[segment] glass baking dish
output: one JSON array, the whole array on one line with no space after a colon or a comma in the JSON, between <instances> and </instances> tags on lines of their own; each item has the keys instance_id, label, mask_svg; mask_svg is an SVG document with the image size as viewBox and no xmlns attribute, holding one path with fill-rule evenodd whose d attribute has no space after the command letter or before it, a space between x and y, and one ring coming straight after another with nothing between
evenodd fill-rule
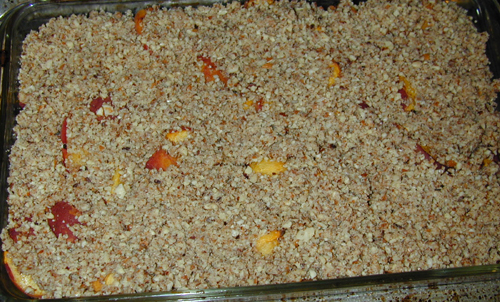
<instances>
[{"instance_id":1,"label":"glass baking dish","mask_svg":"<svg viewBox=\"0 0 500 302\"><path fill-rule=\"evenodd\" d=\"M500 264L492 265L388 274L274 285L253 286L199 290L187 290L170 292L63 299L65 301L158 300L266 300L299 299L324 300L377 301L389 299L417 299L446 300L452 298L476 300L481 298L495 300L500 296ZM102 10L112 12L130 10L134 11L154 5L167 7L197 5L208 5L220 1L210 0L192 1L188 0L172 1L91 1L79 2L63 1L26 3L18 6L3 15L0 27L0 38L2 43L1 60L2 71L0 123L2 153L0 173L0 222L2 228L6 226L8 212L7 201L8 152L14 141L12 130L16 114L20 109L17 96L18 89L17 80L22 41L29 32L36 29L53 17L75 14L85 14L93 10ZM491 63L491 70L496 78L500 78L500 6L497 0L471 0L457 2L469 11L479 31L488 31L490 38L487 47L487 53ZM20 301L31 300L12 283L4 266L0 265L0 298L4 301ZM337 1L319 0L318 5L329 6Z\"/></svg>"}]
</instances>

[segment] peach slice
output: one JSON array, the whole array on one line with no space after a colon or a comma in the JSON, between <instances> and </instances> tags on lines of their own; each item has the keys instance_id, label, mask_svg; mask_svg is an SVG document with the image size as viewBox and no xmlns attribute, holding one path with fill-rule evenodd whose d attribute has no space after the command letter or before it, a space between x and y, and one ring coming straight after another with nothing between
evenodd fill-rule
<instances>
[{"instance_id":1,"label":"peach slice","mask_svg":"<svg viewBox=\"0 0 500 302\"><path fill-rule=\"evenodd\" d=\"M73 233L70 227L76 224L81 224L77 217L81 215L81 212L69 203L64 201L60 201L51 207L51 211L53 218L48 220L49 226L53 232L57 237L61 235L67 235L67 242L74 242L78 239Z\"/></svg>"},{"instance_id":2,"label":"peach slice","mask_svg":"<svg viewBox=\"0 0 500 302\"><path fill-rule=\"evenodd\" d=\"M122 184L121 181L121 171L118 169L116 169L112 179L113 180L113 184L111 188L111 193L114 194L115 192L115 191L120 184Z\"/></svg>"},{"instance_id":3,"label":"peach slice","mask_svg":"<svg viewBox=\"0 0 500 302\"><path fill-rule=\"evenodd\" d=\"M138 35L142 34L143 28L143 20L145 17L147 12L143 9L142 9L138 11L134 18L135 26L136 31Z\"/></svg>"},{"instance_id":4,"label":"peach slice","mask_svg":"<svg viewBox=\"0 0 500 302\"><path fill-rule=\"evenodd\" d=\"M67 160L68 156L67 147L67 119L66 117L63 121L61 129L61 140L63 144L62 154L63 160L63 164L66 168L67 166Z\"/></svg>"},{"instance_id":5,"label":"peach slice","mask_svg":"<svg viewBox=\"0 0 500 302\"><path fill-rule=\"evenodd\" d=\"M8 254L8 252L4 252L3 257L4 255L4 263L8 274L12 281L15 285L17 287L23 292L29 296L34 298L38 298L42 297L45 293L41 288L30 275L24 274L20 272L17 267L13 262L11 258Z\"/></svg>"},{"instance_id":6,"label":"peach slice","mask_svg":"<svg viewBox=\"0 0 500 302\"><path fill-rule=\"evenodd\" d=\"M253 107L254 106L254 102L252 100L248 100L243 104L243 108L246 110L247 110Z\"/></svg>"},{"instance_id":7,"label":"peach slice","mask_svg":"<svg viewBox=\"0 0 500 302\"><path fill-rule=\"evenodd\" d=\"M371 107L364 101L358 104L362 109L366 109Z\"/></svg>"},{"instance_id":8,"label":"peach slice","mask_svg":"<svg viewBox=\"0 0 500 302\"><path fill-rule=\"evenodd\" d=\"M265 102L262 98L255 102L252 100L248 100L243 104L243 108L246 110L253 108L254 108L256 112L261 112L266 102Z\"/></svg>"},{"instance_id":9,"label":"peach slice","mask_svg":"<svg viewBox=\"0 0 500 302\"><path fill-rule=\"evenodd\" d=\"M252 167L253 172L268 175L275 175L280 173L286 171L286 168L284 166L284 162L275 161L271 160L263 160L259 162L254 162L250 164L251 169Z\"/></svg>"},{"instance_id":10,"label":"peach slice","mask_svg":"<svg viewBox=\"0 0 500 302\"><path fill-rule=\"evenodd\" d=\"M417 144L416 147L416 152L423 154L425 159L432 162L438 170L442 169L443 167L446 172L450 172L448 170L451 168L455 168L457 164L455 161L451 160L447 161L447 165L442 164L435 159L435 157L431 156L430 151L430 147Z\"/></svg>"},{"instance_id":11,"label":"peach slice","mask_svg":"<svg viewBox=\"0 0 500 302\"><path fill-rule=\"evenodd\" d=\"M113 285L116 281L115 277L113 273L109 273L104 279L104 280L99 279L92 282L91 283L92 287L96 293L101 292L105 284L107 286Z\"/></svg>"},{"instance_id":12,"label":"peach slice","mask_svg":"<svg viewBox=\"0 0 500 302\"><path fill-rule=\"evenodd\" d=\"M13 227L15 228L10 228L8 231L8 233L11 238L15 243L18 242L21 236L23 237L27 237L35 235L34 234L34 230L33 228L29 228L28 232L22 232L18 230L18 227ZM24 218L22 222L21 222L17 220L15 221L21 224L24 222L30 222L32 221L30 217L25 217L27 218Z\"/></svg>"},{"instance_id":13,"label":"peach slice","mask_svg":"<svg viewBox=\"0 0 500 302\"><path fill-rule=\"evenodd\" d=\"M11 238L15 243L18 242L19 238L19 237L22 233L17 231L17 229L16 228L12 228L8 230L9 235Z\"/></svg>"},{"instance_id":14,"label":"peach slice","mask_svg":"<svg viewBox=\"0 0 500 302\"><path fill-rule=\"evenodd\" d=\"M180 131L173 131L169 132L166 136L166 138L174 144L180 143L181 142L185 140L188 136L190 132L191 132L189 128L183 127L182 127Z\"/></svg>"},{"instance_id":15,"label":"peach slice","mask_svg":"<svg viewBox=\"0 0 500 302\"><path fill-rule=\"evenodd\" d=\"M332 74L329 78L328 84L330 85L328 86L333 86L335 83L336 79L342 77L342 74L340 66L337 62L333 61L329 66L332 70Z\"/></svg>"},{"instance_id":16,"label":"peach slice","mask_svg":"<svg viewBox=\"0 0 500 302\"><path fill-rule=\"evenodd\" d=\"M211 82L215 80L214 76L218 76L221 82L223 82L226 87L227 85L228 79L217 67L212 61L211 59L206 57L200 56L197 58L203 62L202 69L201 69L205 77L205 81L207 82Z\"/></svg>"},{"instance_id":17,"label":"peach slice","mask_svg":"<svg viewBox=\"0 0 500 302\"><path fill-rule=\"evenodd\" d=\"M150 157L146 164L146 168L149 169L154 169L159 170L161 169L165 171L169 166L173 165L178 166L177 159L168 154L165 150L161 149L159 149Z\"/></svg>"},{"instance_id":18,"label":"peach slice","mask_svg":"<svg viewBox=\"0 0 500 302\"><path fill-rule=\"evenodd\" d=\"M77 172L86 162L86 158L88 157L89 153L85 150L72 150L72 152L69 152L67 148L63 148L62 152L63 154L63 164L66 168L67 173L68 172Z\"/></svg>"},{"instance_id":19,"label":"peach slice","mask_svg":"<svg viewBox=\"0 0 500 302\"><path fill-rule=\"evenodd\" d=\"M256 112L258 112L262 111L264 104L265 103L263 99L262 98L254 104L254 109L255 107Z\"/></svg>"},{"instance_id":20,"label":"peach slice","mask_svg":"<svg viewBox=\"0 0 500 302\"><path fill-rule=\"evenodd\" d=\"M262 65L263 70L264 69L272 69L274 64L275 63L268 62Z\"/></svg>"},{"instance_id":21,"label":"peach slice","mask_svg":"<svg viewBox=\"0 0 500 302\"><path fill-rule=\"evenodd\" d=\"M64 145L68 144L67 143L67 116L63 121L60 134L61 136L61 140Z\"/></svg>"},{"instance_id":22,"label":"peach slice","mask_svg":"<svg viewBox=\"0 0 500 302\"><path fill-rule=\"evenodd\" d=\"M103 286L102 282L98 280L96 280L91 283L94 290L94 292L98 293L99 292L102 290Z\"/></svg>"},{"instance_id":23,"label":"peach slice","mask_svg":"<svg viewBox=\"0 0 500 302\"><path fill-rule=\"evenodd\" d=\"M99 97L92 100L89 107L90 111L97 115L97 120L101 120L105 118L113 118L112 113L113 115L113 112L112 101L110 97L108 97L104 99L100 97Z\"/></svg>"},{"instance_id":24,"label":"peach slice","mask_svg":"<svg viewBox=\"0 0 500 302\"><path fill-rule=\"evenodd\" d=\"M485 158L482 162L481 167L486 167L493 162L493 160L489 158Z\"/></svg>"},{"instance_id":25,"label":"peach slice","mask_svg":"<svg viewBox=\"0 0 500 302\"><path fill-rule=\"evenodd\" d=\"M263 235L257 240L256 245L257 250L264 256L268 255L272 253L275 247L277 247L279 243L278 240L282 235L282 231L272 231L268 233Z\"/></svg>"},{"instance_id":26,"label":"peach slice","mask_svg":"<svg viewBox=\"0 0 500 302\"><path fill-rule=\"evenodd\" d=\"M403 108L404 111L409 112L410 112L415 110L416 100L415 101L416 95L416 91L414 87L412 85L409 80L407 80L404 76L400 76L399 78L403 83L403 88L398 91L400 94L402 99L405 100L409 99L412 101L411 102L408 106L404 103L401 104Z\"/></svg>"},{"instance_id":27,"label":"peach slice","mask_svg":"<svg viewBox=\"0 0 500 302\"><path fill-rule=\"evenodd\" d=\"M84 150L78 151L68 152L68 142L67 133L68 125L66 117L63 121L60 134L61 138L61 142L63 143L62 154L63 162L62 160L63 165L67 168L67 172L79 170L84 163L84 156L88 156L88 152ZM104 117L98 117L99 120ZM91 104L91 106L91 112L93 109ZM67 161L71 158L71 162Z\"/></svg>"},{"instance_id":28,"label":"peach slice","mask_svg":"<svg viewBox=\"0 0 500 302\"><path fill-rule=\"evenodd\" d=\"M104 280L104 283L109 286L109 285L113 285L114 284L116 280L114 275L115 274L111 273L107 275Z\"/></svg>"}]
</instances>

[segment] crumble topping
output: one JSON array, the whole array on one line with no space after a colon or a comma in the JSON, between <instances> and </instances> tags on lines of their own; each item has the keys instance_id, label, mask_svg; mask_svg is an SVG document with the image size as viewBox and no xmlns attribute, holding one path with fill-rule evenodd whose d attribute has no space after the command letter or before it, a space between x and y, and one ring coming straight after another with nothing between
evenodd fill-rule
<instances>
[{"instance_id":1,"label":"crumble topping","mask_svg":"<svg viewBox=\"0 0 500 302\"><path fill-rule=\"evenodd\" d=\"M17 138L10 155L9 224L2 232L3 250L8 252L9 264L34 284L24 289L29 294L50 298L268 284L496 263L500 260L499 118L494 102L500 81L492 79L485 53L486 33L478 33L464 10L449 2L399 0L390 2L370 1L357 5L342 0L338 6L324 9L303 2L267 1L166 9L155 7L132 13L97 12L52 19L25 38L19 80L19 100L23 107L14 130Z\"/></svg>"}]
</instances>

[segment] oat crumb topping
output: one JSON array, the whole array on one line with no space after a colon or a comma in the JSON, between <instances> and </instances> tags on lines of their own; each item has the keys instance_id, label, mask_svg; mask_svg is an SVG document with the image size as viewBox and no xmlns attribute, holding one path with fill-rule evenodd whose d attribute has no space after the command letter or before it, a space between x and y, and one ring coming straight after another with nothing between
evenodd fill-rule
<instances>
[{"instance_id":1,"label":"oat crumb topping","mask_svg":"<svg viewBox=\"0 0 500 302\"><path fill-rule=\"evenodd\" d=\"M496 263L500 260L499 116L494 104L500 81L493 80L485 53L487 34L478 32L463 10L453 3L400 0L386 2L371 0L356 6L344 0L338 6L324 9L308 3L284 0L167 9L155 7L134 13L95 12L52 19L25 38L21 60L19 98L24 107L17 117L16 141L10 153L9 221L2 233L3 247L18 275L29 279L29 287L45 298L52 298L268 284Z\"/></svg>"}]
</instances>

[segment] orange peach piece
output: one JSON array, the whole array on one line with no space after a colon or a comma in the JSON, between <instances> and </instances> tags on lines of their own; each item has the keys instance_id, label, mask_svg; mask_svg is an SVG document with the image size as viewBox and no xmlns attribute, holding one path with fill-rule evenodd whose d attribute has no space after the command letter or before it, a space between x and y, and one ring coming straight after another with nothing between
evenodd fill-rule
<instances>
[{"instance_id":1,"label":"orange peach piece","mask_svg":"<svg viewBox=\"0 0 500 302\"><path fill-rule=\"evenodd\" d=\"M410 81L405 78L404 76L400 76L399 78L403 83L403 88L399 90L399 94L400 93L403 100L410 98L411 100L411 104L407 105L406 104L402 104L405 112L410 112L414 110L415 110L416 100L416 90L410 82Z\"/></svg>"},{"instance_id":2,"label":"orange peach piece","mask_svg":"<svg viewBox=\"0 0 500 302\"><path fill-rule=\"evenodd\" d=\"M208 57L200 56L196 57L203 62L202 68L201 69L205 77L205 82L210 82L215 81L215 77L213 76L218 76L219 80L224 83L225 86L227 86L228 78L223 74L221 70L217 69L217 67L213 61Z\"/></svg>"},{"instance_id":3,"label":"orange peach piece","mask_svg":"<svg viewBox=\"0 0 500 302\"><path fill-rule=\"evenodd\" d=\"M263 63L262 68L267 69L272 69L274 64L269 62L264 64Z\"/></svg>"},{"instance_id":4,"label":"orange peach piece","mask_svg":"<svg viewBox=\"0 0 500 302\"><path fill-rule=\"evenodd\" d=\"M329 66L331 69L332 67L332 74L329 79L329 86L333 86L335 83L336 79L342 77L341 69L339 64L337 62L333 61Z\"/></svg>"},{"instance_id":5,"label":"orange peach piece","mask_svg":"<svg viewBox=\"0 0 500 302\"><path fill-rule=\"evenodd\" d=\"M147 12L143 9L140 9L135 16L134 20L135 24L135 28L138 35L142 34L143 28L143 20L145 17Z\"/></svg>"},{"instance_id":6,"label":"orange peach piece","mask_svg":"<svg viewBox=\"0 0 500 302\"><path fill-rule=\"evenodd\" d=\"M284 167L285 163L283 162L276 161L270 160L263 160L259 162L254 162L250 164L251 169L252 167L253 172L268 175L275 175L280 173L286 171L286 168Z\"/></svg>"},{"instance_id":7,"label":"orange peach piece","mask_svg":"<svg viewBox=\"0 0 500 302\"><path fill-rule=\"evenodd\" d=\"M102 281L97 280L92 282L92 286L94 290L96 293L101 291L103 286L104 285L100 282Z\"/></svg>"},{"instance_id":8,"label":"orange peach piece","mask_svg":"<svg viewBox=\"0 0 500 302\"><path fill-rule=\"evenodd\" d=\"M70 227L76 224L81 224L77 217L81 215L81 212L72 205L64 201L60 201L51 207L51 211L53 218L48 220L49 226L57 238L61 235L67 235L67 242L74 242L78 239L73 233Z\"/></svg>"},{"instance_id":9,"label":"orange peach piece","mask_svg":"<svg viewBox=\"0 0 500 302\"><path fill-rule=\"evenodd\" d=\"M489 166L489 163L490 165L493 161L492 159L486 158L483 160L482 166L485 167Z\"/></svg>"},{"instance_id":10,"label":"orange peach piece","mask_svg":"<svg viewBox=\"0 0 500 302\"><path fill-rule=\"evenodd\" d=\"M282 235L282 231L272 231L259 237L256 243L256 247L259 252L264 256L268 255L272 253L275 247L277 247L279 243L278 240Z\"/></svg>"},{"instance_id":11,"label":"orange peach piece","mask_svg":"<svg viewBox=\"0 0 500 302\"><path fill-rule=\"evenodd\" d=\"M190 132L189 130L179 130L181 131L177 131L169 132L166 136L166 138L170 141L175 144L179 143L185 140L188 136Z\"/></svg>"},{"instance_id":12,"label":"orange peach piece","mask_svg":"<svg viewBox=\"0 0 500 302\"><path fill-rule=\"evenodd\" d=\"M159 170L161 169L165 171L169 166L173 165L178 166L177 159L168 154L165 150L161 149L159 149L150 157L146 164L146 168L149 169L154 169Z\"/></svg>"},{"instance_id":13,"label":"orange peach piece","mask_svg":"<svg viewBox=\"0 0 500 302\"><path fill-rule=\"evenodd\" d=\"M247 110L253 107L254 102L252 100L248 100L242 105L244 105L244 109Z\"/></svg>"},{"instance_id":14,"label":"orange peach piece","mask_svg":"<svg viewBox=\"0 0 500 302\"><path fill-rule=\"evenodd\" d=\"M116 189L121 183L120 178L121 180L121 173L119 169L117 169L114 174L112 180L113 180L113 184L110 192L114 194Z\"/></svg>"},{"instance_id":15,"label":"orange peach piece","mask_svg":"<svg viewBox=\"0 0 500 302\"><path fill-rule=\"evenodd\" d=\"M116 280L113 273L108 274L105 278L104 281L104 283L107 285L112 285Z\"/></svg>"},{"instance_id":16,"label":"orange peach piece","mask_svg":"<svg viewBox=\"0 0 500 302\"><path fill-rule=\"evenodd\" d=\"M61 136L61 140L64 145L67 144L67 116L63 121L60 134Z\"/></svg>"},{"instance_id":17,"label":"orange peach piece","mask_svg":"<svg viewBox=\"0 0 500 302\"><path fill-rule=\"evenodd\" d=\"M265 103L263 99L262 98L254 104L254 109L255 107L256 112L258 112L262 111L264 104Z\"/></svg>"},{"instance_id":18,"label":"orange peach piece","mask_svg":"<svg viewBox=\"0 0 500 302\"><path fill-rule=\"evenodd\" d=\"M4 263L6 267L7 272L9 276L15 285L17 287L23 292L28 295L34 298L39 298L43 296L45 292L36 282L30 275L24 274L20 272L17 267L13 262L11 258L8 254L8 252L4 252Z\"/></svg>"},{"instance_id":19,"label":"orange peach piece","mask_svg":"<svg viewBox=\"0 0 500 302\"><path fill-rule=\"evenodd\" d=\"M407 77L401 76L399 78L403 83L403 88L410 99L411 98L413 101L416 97L416 90L408 79L405 78Z\"/></svg>"},{"instance_id":20,"label":"orange peach piece","mask_svg":"<svg viewBox=\"0 0 500 302\"><path fill-rule=\"evenodd\" d=\"M93 99L90 104L89 107L90 111L97 115L103 115L103 113L98 114L103 107L104 106L112 106L112 101L110 97L108 97L104 99L100 97L96 97L98 98Z\"/></svg>"},{"instance_id":21,"label":"orange peach piece","mask_svg":"<svg viewBox=\"0 0 500 302\"><path fill-rule=\"evenodd\" d=\"M431 24L426 20L425 20L421 27L422 30L424 30L431 27L433 25Z\"/></svg>"}]
</instances>

